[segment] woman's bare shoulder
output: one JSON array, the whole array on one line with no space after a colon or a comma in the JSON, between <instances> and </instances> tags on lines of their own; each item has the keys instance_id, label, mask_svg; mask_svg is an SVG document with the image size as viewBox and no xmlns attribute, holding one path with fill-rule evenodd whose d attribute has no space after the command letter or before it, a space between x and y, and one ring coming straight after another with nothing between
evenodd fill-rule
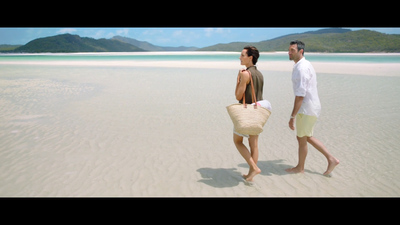
<instances>
[{"instance_id":1,"label":"woman's bare shoulder","mask_svg":"<svg viewBox=\"0 0 400 225\"><path fill-rule=\"evenodd\" d=\"M249 71L245 70L240 70L239 72L241 79L241 80L246 81L246 84L250 81L249 76L250 75Z\"/></svg>"}]
</instances>

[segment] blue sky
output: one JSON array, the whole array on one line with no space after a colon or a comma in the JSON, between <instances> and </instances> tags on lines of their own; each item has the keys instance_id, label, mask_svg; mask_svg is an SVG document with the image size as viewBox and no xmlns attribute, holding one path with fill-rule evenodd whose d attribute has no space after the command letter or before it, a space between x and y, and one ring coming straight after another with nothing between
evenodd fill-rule
<instances>
[{"instance_id":1,"label":"blue sky","mask_svg":"<svg viewBox=\"0 0 400 225\"><path fill-rule=\"evenodd\" d=\"M158 46L187 46L204 47L220 43L228 43L238 41L256 42L266 40L293 33L299 33L326 28L327 27L297 28L231 28L227 27L221 28L164 28L162 27L158 28L154 27L150 28L98 28L70 28L64 27L42 28L0 28L0 44L25 44L37 38L51 36L66 33L76 34L82 37L89 37L97 39L102 38L110 38L117 35L133 38L142 41L146 41ZM352 30L367 29L389 34L400 34L400 28L357 28L347 27Z\"/></svg>"}]
</instances>

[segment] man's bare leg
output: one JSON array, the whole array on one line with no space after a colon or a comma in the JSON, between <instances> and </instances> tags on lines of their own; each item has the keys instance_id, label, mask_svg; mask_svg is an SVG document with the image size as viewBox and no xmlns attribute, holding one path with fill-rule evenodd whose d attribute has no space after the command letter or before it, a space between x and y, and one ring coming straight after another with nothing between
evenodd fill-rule
<instances>
[{"instance_id":1,"label":"man's bare leg","mask_svg":"<svg viewBox=\"0 0 400 225\"><path fill-rule=\"evenodd\" d=\"M317 138L313 137L310 137L306 140L325 156L328 162L328 166L326 171L325 171L323 175L328 176L334 169L339 163L339 160L334 157L334 156L330 154L326 147L324 146L322 142L320 142Z\"/></svg>"},{"instance_id":2,"label":"man's bare leg","mask_svg":"<svg viewBox=\"0 0 400 225\"><path fill-rule=\"evenodd\" d=\"M242 137L238 135L234 134L233 139L234 139L234 143L239 152L246 161L250 168L249 173L250 174L242 176L247 180L245 181L252 181L253 177L258 174L262 172L261 171L257 166L246 146L243 143L243 137Z\"/></svg>"},{"instance_id":3,"label":"man's bare leg","mask_svg":"<svg viewBox=\"0 0 400 225\"><path fill-rule=\"evenodd\" d=\"M307 137L305 136L303 137L297 137L297 138L299 145L299 158L298 165L295 167L286 169L285 171L291 173L304 173L305 162L308 151L307 141Z\"/></svg>"}]
</instances>

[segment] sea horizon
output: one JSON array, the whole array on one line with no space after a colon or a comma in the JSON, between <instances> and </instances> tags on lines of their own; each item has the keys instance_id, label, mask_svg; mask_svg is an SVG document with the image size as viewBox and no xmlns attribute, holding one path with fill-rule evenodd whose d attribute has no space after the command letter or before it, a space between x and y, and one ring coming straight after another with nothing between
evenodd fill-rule
<instances>
[{"instance_id":1,"label":"sea horizon","mask_svg":"<svg viewBox=\"0 0 400 225\"><path fill-rule=\"evenodd\" d=\"M146 61L152 60L159 61L199 61L229 61L238 60L240 52L216 51L162 51L160 52L88 52L66 53L0 53L0 63L4 64L11 61L55 61L59 60L76 61L91 61L95 60L102 61L113 61L120 60L127 61L131 60ZM343 62L366 63L400 63L400 53L330 53L306 52L304 56L309 60L316 62ZM289 60L287 52L281 51L275 52L260 52L259 62L272 61L287 61Z\"/></svg>"}]
</instances>

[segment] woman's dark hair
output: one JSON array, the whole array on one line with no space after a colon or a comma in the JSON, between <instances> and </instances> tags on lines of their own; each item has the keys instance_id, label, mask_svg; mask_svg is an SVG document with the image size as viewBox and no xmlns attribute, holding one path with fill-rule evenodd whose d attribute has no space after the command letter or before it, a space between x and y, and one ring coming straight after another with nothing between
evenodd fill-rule
<instances>
[{"instance_id":1,"label":"woman's dark hair","mask_svg":"<svg viewBox=\"0 0 400 225\"><path fill-rule=\"evenodd\" d=\"M247 50L247 55L250 56L248 57L253 56L252 61L254 65L257 63L259 56L259 52L257 48L253 46L249 45L247 46L246 46L243 48Z\"/></svg>"},{"instance_id":2,"label":"woman's dark hair","mask_svg":"<svg viewBox=\"0 0 400 225\"><path fill-rule=\"evenodd\" d=\"M303 55L304 55L305 44L301 41L297 40L293 40L295 41L291 41L290 44L291 45L297 44L297 49L299 52L302 48L303 50L302 56Z\"/></svg>"}]
</instances>

